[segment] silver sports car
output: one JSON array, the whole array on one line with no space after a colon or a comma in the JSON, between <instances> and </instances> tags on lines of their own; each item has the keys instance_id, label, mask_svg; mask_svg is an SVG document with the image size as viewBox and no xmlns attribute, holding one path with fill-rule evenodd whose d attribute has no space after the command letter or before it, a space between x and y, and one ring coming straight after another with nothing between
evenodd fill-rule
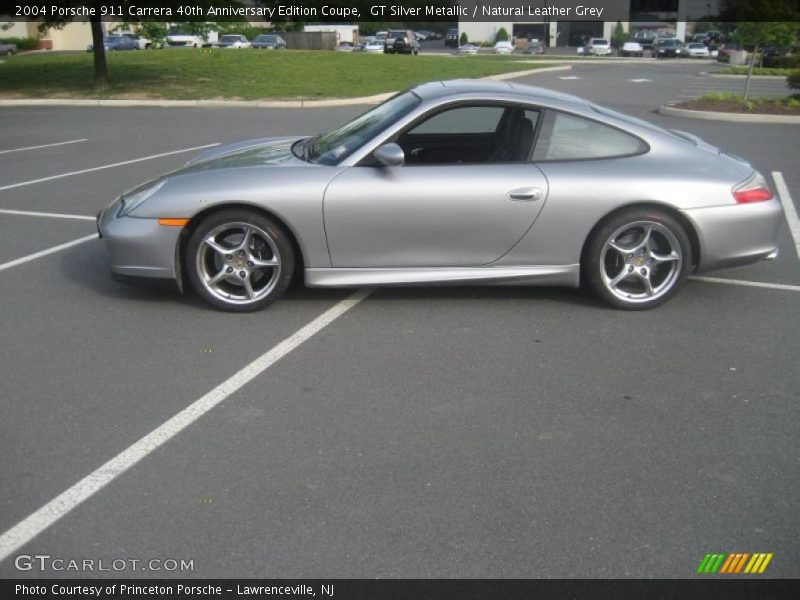
<instances>
[{"instance_id":1,"label":"silver sports car","mask_svg":"<svg viewBox=\"0 0 800 600\"><path fill-rule=\"evenodd\" d=\"M181 168L124 193L97 216L115 278L146 277L174 279L182 290L188 284L209 303L232 312L264 308L283 294L298 269L309 286L358 286L426 284L587 285L611 305L626 309L652 308L674 295L690 273L754 262L774 256L782 209L762 176L745 160L725 152L688 133L666 130L576 97L539 88L499 82L460 80L422 84L399 94L334 131L322 135L260 139L208 150Z\"/></svg>"}]
</instances>

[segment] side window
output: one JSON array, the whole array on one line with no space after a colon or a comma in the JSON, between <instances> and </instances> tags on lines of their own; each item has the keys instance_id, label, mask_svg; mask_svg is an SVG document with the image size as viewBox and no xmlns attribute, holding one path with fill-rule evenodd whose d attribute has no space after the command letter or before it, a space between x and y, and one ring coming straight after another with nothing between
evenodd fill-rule
<instances>
[{"instance_id":1,"label":"side window","mask_svg":"<svg viewBox=\"0 0 800 600\"><path fill-rule=\"evenodd\" d=\"M502 106L468 106L453 109L438 113L422 123L408 133L412 135L449 134L492 133L496 130L505 110Z\"/></svg>"},{"instance_id":2,"label":"side window","mask_svg":"<svg viewBox=\"0 0 800 600\"><path fill-rule=\"evenodd\" d=\"M533 156L533 161L595 159L616 157L642 153L648 148L640 139L617 129L589 119L555 111L547 111Z\"/></svg>"},{"instance_id":3,"label":"side window","mask_svg":"<svg viewBox=\"0 0 800 600\"><path fill-rule=\"evenodd\" d=\"M529 110L513 105L463 105L437 113L399 136L396 141L404 150L407 165L485 164L525 162L529 160L533 144L534 136L540 113L536 110Z\"/></svg>"}]
</instances>

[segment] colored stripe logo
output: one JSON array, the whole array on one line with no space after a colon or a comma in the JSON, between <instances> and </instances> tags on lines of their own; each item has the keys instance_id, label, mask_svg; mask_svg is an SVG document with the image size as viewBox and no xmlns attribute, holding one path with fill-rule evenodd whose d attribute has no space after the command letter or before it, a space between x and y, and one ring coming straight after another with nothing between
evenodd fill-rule
<instances>
[{"instance_id":1,"label":"colored stripe logo","mask_svg":"<svg viewBox=\"0 0 800 600\"><path fill-rule=\"evenodd\" d=\"M707 553L695 571L699 574L763 574L767 566L772 559L774 553Z\"/></svg>"}]
</instances>

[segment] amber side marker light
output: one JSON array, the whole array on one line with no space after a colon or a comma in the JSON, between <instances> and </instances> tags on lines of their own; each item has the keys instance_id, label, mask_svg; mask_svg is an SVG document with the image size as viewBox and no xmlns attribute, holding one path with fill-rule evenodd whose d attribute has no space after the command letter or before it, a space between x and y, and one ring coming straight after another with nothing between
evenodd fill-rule
<instances>
[{"instance_id":1,"label":"amber side marker light","mask_svg":"<svg viewBox=\"0 0 800 600\"><path fill-rule=\"evenodd\" d=\"M159 225L163 226L178 227L183 227L188 223L190 219L186 218L159 218L157 221Z\"/></svg>"}]
</instances>

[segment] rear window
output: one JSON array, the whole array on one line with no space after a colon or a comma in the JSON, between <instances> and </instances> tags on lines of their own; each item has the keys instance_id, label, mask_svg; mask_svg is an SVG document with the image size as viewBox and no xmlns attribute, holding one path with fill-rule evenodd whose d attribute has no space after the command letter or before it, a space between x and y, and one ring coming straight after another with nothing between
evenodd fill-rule
<instances>
[{"instance_id":1,"label":"rear window","mask_svg":"<svg viewBox=\"0 0 800 600\"><path fill-rule=\"evenodd\" d=\"M612 158L640 154L647 151L647 145L637 137L605 124L571 114L548 110L533 155L533 161L578 160Z\"/></svg>"}]
</instances>

